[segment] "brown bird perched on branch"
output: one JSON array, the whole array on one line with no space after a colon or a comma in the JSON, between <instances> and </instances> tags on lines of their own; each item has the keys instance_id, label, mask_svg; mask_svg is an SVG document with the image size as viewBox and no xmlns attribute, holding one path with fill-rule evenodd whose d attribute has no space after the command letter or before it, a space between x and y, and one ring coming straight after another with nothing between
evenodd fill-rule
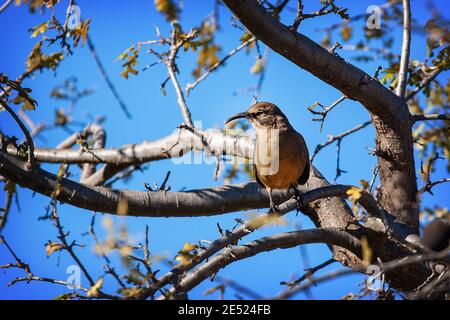
<instances>
[{"instance_id":1,"label":"brown bird perched on branch","mask_svg":"<svg viewBox=\"0 0 450 320\"><path fill-rule=\"evenodd\" d=\"M310 170L310 165L308 149L303 136L295 130L289 122L287 118L277 106L268 102L258 102L250 107L246 112L239 113L229 118L225 124L240 118L246 118L251 122L256 132L256 138L254 156L254 172L257 182L263 187L265 187L269 195L271 212L279 211L274 204L271 193L273 189L287 189L291 186L298 197L296 186L305 184L309 178Z\"/></svg>"}]
</instances>

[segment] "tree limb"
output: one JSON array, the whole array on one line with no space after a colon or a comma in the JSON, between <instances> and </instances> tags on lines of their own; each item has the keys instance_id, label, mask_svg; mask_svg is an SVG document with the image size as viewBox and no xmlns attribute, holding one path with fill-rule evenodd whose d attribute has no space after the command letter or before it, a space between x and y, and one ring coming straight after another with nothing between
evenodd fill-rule
<instances>
[{"instance_id":1,"label":"tree limb","mask_svg":"<svg viewBox=\"0 0 450 320\"><path fill-rule=\"evenodd\" d=\"M314 243L325 243L331 245L337 245L345 248L358 255L361 255L361 248L359 240L355 237L344 231L338 228L325 228L323 229L314 229L289 232L261 238L240 246L227 249L212 258L207 262L185 276L176 287L169 290L169 294L174 294L178 291L187 292L209 277L215 274L221 269L232 263L258 254L264 252L282 248L283 249L290 248L305 244ZM166 299L163 295L157 299Z\"/></svg>"},{"instance_id":2,"label":"tree limb","mask_svg":"<svg viewBox=\"0 0 450 320\"><path fill-rule=\"evenodd\" d=\"M406 93L407 79L408 70L409 64L410 53L411 35L411 15L410 0L403 0L403 35L402 50L400 64L399 75L399 79L397 87L396 92L399 97L404 98Z\"/></svg>"}]
</instances>

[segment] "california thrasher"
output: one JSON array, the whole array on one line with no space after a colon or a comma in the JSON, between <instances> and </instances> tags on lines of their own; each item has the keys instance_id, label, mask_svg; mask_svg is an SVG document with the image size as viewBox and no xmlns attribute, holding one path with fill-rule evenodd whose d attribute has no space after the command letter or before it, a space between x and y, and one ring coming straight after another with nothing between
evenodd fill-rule
<instances>
[{"instance_id":1,"label":"california thrasher","mask_svg":"<svg viewBox=\"0 0 450 320\"><path fill-rule=\"evenodd\" d=\"M256 180L261 186L265 187L269 195L271 212L279 211L272 200L272 189L289 189L291 186L298 197L298 192L296 188L298 184L302 185L306 183L309 177L310 171L310 165L308 149L303 136L292 127L287 118L277 106L268 102L258 102L250 107L246 112L239 113L228 119L225 123L241 118L246 118L251 122L256 131L256 138L253 165Z\"/></svg>"}]
</instances>

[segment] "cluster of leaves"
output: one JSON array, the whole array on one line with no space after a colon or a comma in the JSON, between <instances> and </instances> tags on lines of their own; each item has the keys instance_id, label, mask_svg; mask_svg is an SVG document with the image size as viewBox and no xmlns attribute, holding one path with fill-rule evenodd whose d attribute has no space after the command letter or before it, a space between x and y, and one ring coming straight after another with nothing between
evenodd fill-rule
<instances>
[{"instance_id":1,"label":"cluster of leaves","mask_svg":"<svg viewBox=\"0 0 450 320\"><path fill-rule=\"evenodd\" d=\"M0 88L3 92L7 93L6 96L9 95L5 89L1 85L9 86L13 90L17 93L16 97L11 101L17 105L22 105L22 110L35 110L37 105L37 101L29 95L33 91L29 88L23 88L18 81L10 80L5 74L0 74ZM1 111L1 106L0 109Z\"/></svg>"},{"instance_id":2,"label":"cluster of leaves","mask_svg":"<svg viewBox=\"0 0 450 320\"><path fill-rule=\"evenodd\" d=\"M191 244L193 243L186 242L181 250L179 250L177 255L174 260L178 261L181 265L186 265L188 264L197 257L198 253L197 251L198 247L196 244Z\"/></svg>"},{"instance_id":3,"label":"cluster of leaves","mask_svg":"<svg viewBox=\"0 0 450 320\"><path fill-rule=\"evenodd\" d=\"M52 9L56 4L60 2L60 0L15 0L15 5L25 4L29 6L29 10L33 13L40 9L41 11L45 8L47 8Z\"/></svg>"},{"instance_id":4,"label":"cluster of leaves","mask_svg":"<svg viewBox=\"0 0 450 320\"><path fill-rule=\"evenodd\" d=\"M177 20L180 12L180 9L178 5L172 0L154 0L154 3L157 10L161 13L165 15L167 21L172 21Z\"/></svg>"},{"instance_id":5,"label":"cluster of leaves","mask_svg":"<svg viewBox=\"0 0 450 320\"><path fill-rule=\"evenodd\" d=\"M367 191L369 187L369 183L365 180L360 180L360 183L362 187L352 187L348 190L347 191L348 198L351 202L352 203L353 211L355 216L359 216L359 212L358 201L365 192L367 192Z\"/></svg>"},{"instance_id":6,"label":"cluster of leaves","mask_svg":"<svg viewBox=\"0 0 450 320\"><path fill-rule=\"evenodd\" d=\"M122 67L126 68L119 74L126 79L128 79L130 73L134 75L138 75L138 70L134 69L138 62L137 58L139 57L139 53L141 49L141 46L135 45L133 45L122 53L115 61L123 61Z\"/></svg>"},{"instance_id":7,"label":"cluster of leaves","mask_svg":"<svg viewBox=\"0 0 450 320\"><path fill-rule=\"evenodd\" d=\"M42 71L45 69L56 70L59 64L64 58L64 54L61 52L57 52L47 55L42 52L42 43L40 40L35 46L32 50L28 57L26 61L26 72L30 74L36 71Z\"/></svg>"},{"instance_id":8,"label":"cluster of leaves","mask_svg":"<svg viewBox=\"0 0 450 320\"><path fill-rule=\"evenodd\" d=\"M209 68L216 64L219 60L217 55L221 49L215 42L215 35L217 28L215 24L206 21L201 25L199 35L201 40L193 42L189 42L185 47L185 50L190 47L195 52L199 46L200 48L197 60L197 66L192 73L195 78L199 78L204 70Z\"/></svg>"}]
</instances>

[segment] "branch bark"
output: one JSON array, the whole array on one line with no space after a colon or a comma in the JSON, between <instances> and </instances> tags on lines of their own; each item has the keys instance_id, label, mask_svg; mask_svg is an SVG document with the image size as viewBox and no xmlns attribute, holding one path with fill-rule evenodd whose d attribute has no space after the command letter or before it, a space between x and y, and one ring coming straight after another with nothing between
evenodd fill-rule
<instances>
[{"instance_id":1,"label":"branch bark","mask_svg":"<svg viewBox=\"0 0 450 320\"><path fill-rule=\"evenodd\" d=\"M305 244L316 243L323 243L343 247L356 254L361 256L361 245L357 238L338 228L328 228L324 229L315 229L289 232L261 238L240 246L225 250L212 258L207 262L188 274L183 279L176 287L169 290L169 294L175 295L179 291L187 292L209 277L215 274L221 269L234 262L256 255L260 253L277 249L283 249L290 248ZM161 296L157 299L164 300L165 296Z\"/></svg>"},{"instance_id":2,"label":"branch bark","mask_svg":"<svg viewBox=\"0 0 450 320\"><path fill-rule=\"evenodd\" d=\"M0 174L13 181L36 192L49 196L58 188L59 192L53 195L57 200L92 211L116 214L119 201L128 201L128 215L136 216L161 217L204 216L221 214L243 210L267 208L269 204L267 192L255 183L249 183L231 186L224 186L180 192L173 192L161 191L149 192L130 190L119 190L90 186L60 177L38 168L33 171L26 171L24 162L0 151ZM310 202L323 198L333 196L344 196L350 186L332 185L315 190L315 197L309 198ZM293 195L286 191L280 190L274 192L274 200L281 202L288 199ZM315 183L308 187L315 189Z\"/></svg>"},{"instance_id":3,"label":"branch bark","mask_svg":"<svg viewBox=\"0 0 450 320\"><path fill-rule=\"evenodd\" d=\"M405 98L406 93L407 79L408 70L409 64L410 51L411 35L411 15L410 0L403 0L403 35L402 50L400 64L399 75L399 79L396 91L397 95L401 98Z\"/></svg>"}]
</instances>

